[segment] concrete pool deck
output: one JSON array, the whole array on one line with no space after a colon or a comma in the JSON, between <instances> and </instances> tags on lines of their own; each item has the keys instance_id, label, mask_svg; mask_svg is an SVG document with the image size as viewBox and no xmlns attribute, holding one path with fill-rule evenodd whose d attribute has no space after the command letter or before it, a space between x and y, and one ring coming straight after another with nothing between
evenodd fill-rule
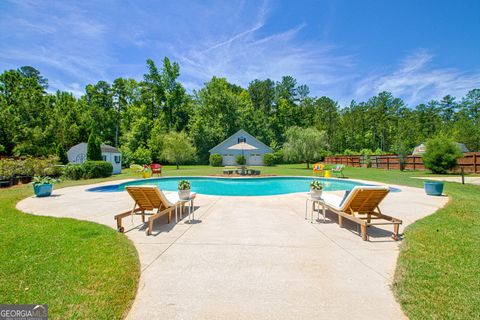
<instances>
[{"instance_id":1,"label":"concrete pool deck","mask_svg":"<svg viewBox=\"0 0 480 320\"><path fill-rule=\"evenodd\" d=\"M335 216L327 212L327 223L304 220L306 193L253 197L239 197L198 195L195 204L195 222L190 224L186 217L178 223L166 224L166 219L155 224L153 235L147 237L139 217L124 219L126 234L138 250L142 271L138 292L127 319L346 319L400 319L405 318L390 289L400 244L390 239L392 226L369 228L370 241L362 241L356 230L356 226L347 222L345 228L339 228ZM106 193L86 192L90 185L54 190L53 197L45 198L30 197L19 202L16 208L28 213L93 221L115 228L114 214L131 209L133 202L126 192ZM403 191L390 193L381 205L382 212L403 219L402 231L409 224L432 213L446 204L449 198L426 196L422 189L400 186L393 186Z\"/></svg>"}]
</instances>

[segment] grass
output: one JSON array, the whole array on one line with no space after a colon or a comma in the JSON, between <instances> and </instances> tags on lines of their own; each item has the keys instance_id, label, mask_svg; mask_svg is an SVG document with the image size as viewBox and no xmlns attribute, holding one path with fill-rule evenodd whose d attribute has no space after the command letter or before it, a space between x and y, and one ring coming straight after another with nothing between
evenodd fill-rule
<instances>
[{"instance_id":1,"label":"grass","mask_svg":"<svg viewBox=\"0 0 480 320\"><path fill-rule=\"evenodd\" d=\"M15 209L15 204L20 200L33 194L32 187L27 185L0 190L0 302L10 304L49 304L49 319L118 319L124 316L135 296L140 270L138 255L132 243L123 235L108 227L93 223L71 219L46 217L23 214ZM62 183L58 188L80 183Z\"/></svg>"},{"instance_id":2,"label":"grass","mask_svg":"<svg viewBox=\"0 0 480 320\"><path fill-rule=\"evenodd\" d=\"M0 295L2 303L49 303L51 319L78 318L110 319L123 317L134 296L139 275L139 261L133 245L122 235L109 228L89 222L27 215L19 212L14 208L16 202L32 194L31 187L23 186L0 191L0 238L2 245L0 252ZM446 192L452 200L444 208L406 228L398 261L393 290L405 313L411 319L476 319L480 313L480 202L480 186L446 183ZM356 168L345 168L346 177L417 187L422 187L423 181L411 177L426 176L426 172L406 172ZM186 176L220 174L223 169L206 166L184 166L177 170L172 166L165 166L164 176ZM312 170L303 165L282 165L274 167L261 167L262 173L282 175L311 175ZM136 177L140 176L127 170L123 174L110 178L110 180ZM101 180L62 183L56 188L75 184L95 183Z\"/></svg>"}]
</instances>

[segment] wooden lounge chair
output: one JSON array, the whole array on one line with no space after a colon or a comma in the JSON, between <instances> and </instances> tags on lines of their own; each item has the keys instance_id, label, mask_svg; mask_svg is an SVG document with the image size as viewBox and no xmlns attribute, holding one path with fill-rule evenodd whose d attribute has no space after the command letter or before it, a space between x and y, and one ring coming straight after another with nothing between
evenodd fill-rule
<instances>
[{"instance_id":1,"label":"wooden lounge chair","mask_svg":"<svg viewBox=\"0 0 480 320\"><path fill-rule=\"evenodd\" d=\"M337 178L340 174L343 179L345 177L343 173L343 170L345 166L341 164L339 164L337 165L333 168L332 167L331 172L335 173L337 176Z\"/></svg>"},{"instance_id":2,"label":"wooden lounge chair","mask_svg":"<svg viewBox=\"0 0 480 320\"><path fill-rule=\"evenodd\" d=\"M177 194L172 194L167 197L164 193L155 186L130 186L125 188L126 190L135 202L133 209L129 211L119 214L114 217L117 222L117 229L120 233L125 231L122 225L122 219L128 216L134 215L134 214L142 216L142 222L145 222L145 215L151 215L148 219L147 235L151 235L154 220L167 213L168 217L168 223L170 223L172 210L178 209L180 203ZM148 211L152 212L154 213L145 213Z\"/></svg>"},{"instance_id":3,"label":"wooden lounge chair","mask_svg":"<svg viewBox=\"0 0 480 320\"><path fill-rule=\"evenodd\" d=\"M367 227L373 225L383 225L392 224L394 230L392 235L393 239L398 240L399 226L402 222L402 220L382 214L380 210L379 205L389 192L389 188L381 186L355 186L347 196L343 198L332 194L324 194L322 197L326 205L330 210L338 215L338 223L342 228L343 218L348 219L360 225L362 239L366 241L368 238L367 231Z\"/></svg>"}]
</instances>

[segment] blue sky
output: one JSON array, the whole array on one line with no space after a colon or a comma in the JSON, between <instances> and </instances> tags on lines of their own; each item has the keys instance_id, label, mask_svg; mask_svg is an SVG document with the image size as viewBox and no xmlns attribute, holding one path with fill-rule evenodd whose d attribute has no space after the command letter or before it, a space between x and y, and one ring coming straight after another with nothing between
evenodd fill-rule
<instances>
[{"instance_id":1,"label":"blue sky","mask_svg":"<svg viewBox=\"0 0 480 320\"><path fill-rule=\"evenodd\" d=\"M351 100L363 101L383 90L387 90L404 99L410 106L449 94L460 97L471 89L480 87L480 1L353 1L143 1L60 1L0 0L0 71L31 64L49 79L50 90L69 90L80 96L86 84L104 80L111 82L118 77L133 77L139 81L146 70L145 59L152 58L159 66L164 55L181 64L181 81L190 92L200 87L213 76L226 77L229 81L245 86L254 78L280 80L283 75L292 75L301 84L308 84L314 96L326 95L345 105Z\"/></svg>"}]
</instances>

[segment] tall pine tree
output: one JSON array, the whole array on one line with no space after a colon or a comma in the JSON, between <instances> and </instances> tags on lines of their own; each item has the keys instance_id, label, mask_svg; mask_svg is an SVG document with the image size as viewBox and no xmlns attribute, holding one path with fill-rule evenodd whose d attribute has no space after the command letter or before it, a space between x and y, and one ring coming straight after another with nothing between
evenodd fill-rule
<instances>
[{"instance_id":1,"label":"tall pine tree","mask_svg":"<svg viewBox=\"0 0 480 320\"><path fill-rule=\"evenodd\" d=\"M103 160L101 152L101 145L99 139L95 136L96 135L92 132L89 137L87 145L87 160L90 161L99 161Z\"/></svg>"}]
</instances>

